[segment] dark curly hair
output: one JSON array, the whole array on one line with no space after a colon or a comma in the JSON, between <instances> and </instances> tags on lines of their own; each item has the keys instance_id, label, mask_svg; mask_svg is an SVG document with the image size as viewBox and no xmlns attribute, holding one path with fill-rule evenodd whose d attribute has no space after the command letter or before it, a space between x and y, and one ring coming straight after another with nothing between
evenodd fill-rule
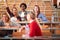
<instances>
[{"instance_id":1,"label":"dark curly hair","mask_svg":"<svg viewBox=\"0 0 60 40\"><path fill-rule=\"evenodd\" d=\"M21 2L20 7L23 5L24 5L26 10L27 6L25 3L24 3L22 3Z\"/></svg>"}]
</instances>

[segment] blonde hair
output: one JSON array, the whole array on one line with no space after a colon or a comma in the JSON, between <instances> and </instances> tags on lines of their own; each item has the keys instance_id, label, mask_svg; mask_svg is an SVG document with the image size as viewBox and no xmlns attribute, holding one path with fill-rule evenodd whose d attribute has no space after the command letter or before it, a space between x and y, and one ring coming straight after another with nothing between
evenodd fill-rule
<instances>
[{"instance_id":1,"label":"blonde hair","mask_svg":"<svg viewBox=\"0 0 60 40\"><path fill-rule=\"evenodd\" d=\"M30 12L30 14L29 14L31 19L35 19L35 15L34 12Z\"/></svg>"},{"instance_id":2,"label":"blonde hair","mask_svg":"<svg viewBox=\"0 0 60 40\"><path fill-rule=\"evenodd\" d=\"M38 18L36 18L36 14L35 16L34 12L32 12L29 14L31 19L35 20L41 29L42 29L40 24L39 23Z\"/></svg>"}]
</instances>

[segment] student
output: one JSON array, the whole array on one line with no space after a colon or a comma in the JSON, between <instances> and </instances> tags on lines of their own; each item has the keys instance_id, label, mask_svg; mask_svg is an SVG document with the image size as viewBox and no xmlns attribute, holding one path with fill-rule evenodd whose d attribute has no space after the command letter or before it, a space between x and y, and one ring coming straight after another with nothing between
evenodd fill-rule
<instances>
[{"instance_id":1,"label":"student","mask_svg":"<svg viewBox=\"0 0 60 40\"><path fill-rule=\"evenodd\" d=\"M3 14L1 20L3 24L3 25L8 26L9 26L9 21L10 23L9 19L10 20L9 16L5 14Z\"/></svg>"},{"instance_id":2,"label":"student","mask_svg":"<svg viewBox=\"0 0 60 40\"><path fill-rule=\"evenodd\" d=\"M21 18L19 17L18 17L17 10L18 9L14 7L13 9L13 13L14 15L15 16L11 17L10 21L13 22L17 22L22 20L18 18Z\"/></svg>"},{"instance_id":3,"label":"student","mask_svg":"<svg viewBox=\"0 0 60 40\"><path fill-rule=\"evenodd\" d=\"M40 12L40 9L38 5L35 5L33 11L36 15L37 18L41 19L42 22L48 22L47 18L46 17L43 13Z\"/></svg>"},{"instance_id":4,"label":"student","mask_svg":"<svg viewBox=\"0 0 60 40\"><path fill-rule=\"evenodd\" d=\"M16 7L13 7L12 9L12 13L10 10L7 3L7 0L6 0L5 5L6 3L6 9L7 11L10 16L10 17L14 17L18 19L17 20L21 21L21 17L18 15L18 11Z\"/></svg>"},{"instance_id":5,"label":"student","mask_svg":"<svg viewBox=\"0 0 60 40\"><path fill-rule=\"evenodd\" d=\"M31 13L27 15L27 19L29 23L28 27L29 25L29 37L35 37L36 36L37 37L42 36L42 33L40 28L37 22L36 23L35 15L32 11Z\"/></svg>"},{"instance_id":6,"label":"student","mask_svg":"<svg viewBox=\"0 0 60 40\"><path fill-rule=\"evenodd\" d=\"M13 15L10 19L11 24L10 22L11 25L9 26L21 26L17 23L21 21L20 15L19 17L17 13L17 8L14 7L13 9L13 13L10 12L10 14L14 14Z\"/></svg>"},{"instance_id":7,"label":"student","mask_svg":"<svg viewBox=\"0 0 60 40\"><path fill-rule=\"evenodd\" d=\"M1 20L0 21L1 25L0 23L0 28L3 27L9 28L10 27L9 24L10 21L8 20L11 19L7 16L9 15L3 14ZM12 33L12 31L2 30L0 30L0 37L4 37Z\"/></svg>"},{"instance_id":8,"label":"student","mask_svg":"<svg viewBox=\"0 0 60 40\"><path fill-rule=\"evenodd\" d=\"M27 20L26 16L28 15L26 14L30 12L26 11L27 5L25 3L21 3L20 5L21 11L19 11L19 16L21 17L22 21L26 21Z\"/></svg>"}]
</instances>

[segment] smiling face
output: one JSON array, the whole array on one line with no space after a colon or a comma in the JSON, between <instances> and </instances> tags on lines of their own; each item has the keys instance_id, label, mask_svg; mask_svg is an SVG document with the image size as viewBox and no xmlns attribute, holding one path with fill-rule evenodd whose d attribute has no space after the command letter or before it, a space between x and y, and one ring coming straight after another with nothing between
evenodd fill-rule
<instances>
[{"instance_id":1,"label":"smiling face","mask_svg":"<svg viewBox=\"0 0 60 40\"><path fill-rule=\"evenodd\" d=\"M17 10L18 9L14 8L12 10L14 16L17 15Z\"/></svg>"},{"instance_id":2,"label":"smiling face","mask_svg":"<svg viewBox=\"0 0 60 40\"><path fill-rule=\"evenodd\" d=\"M35 20L35 15L32 11L31 13L27 14L27 19L28 21L33 20Z\"/></svg>"},{"instance_id":3,"label":"smiling face","mask_svg":"<svg viewBox=\"0 0 60 40\"><path fill-rule=\"evenodd\" d=\"M2 18L2 19L4 22L8 22L9 21L9 17L7 15L3 15Z\"/></svg>"},{"instance_id":4,"label":"smiling face","mask_svg":"<svg viewBox=\"0 0 60 40\"><path fill-rule=\"evenodd\" d=\"M38 13L40 13L40 9L38 5L35 5L34 9L33 10L37 16Z\"/></svg>"},{"instance_id":5,"label":"smiling face","mask_svg":"<svg viewBox=\"0 0 60 40\"><path fill-rule=\"evenodd\" d=\"M25 10L25 6L23 5L22 4L20 8L22 9L20 10Z\"/></svg>"},{"instance_id":6,"label":"smiling face","mask_svg":"<svg viewBox=\"0 0 60 40\"><path fill-rule=\"evenodd\" d=\"M27 6L25 3L21 3L20 5L21 11L26 11L24 10L28 7Z\"/></svg>"},{"instance_id":7,"label":"smiling face","mask_svg":"<svg viewBox=\"0 0 60 40\"><path fill-rule=\"evenodd\" d=\"M37 6L35 6L34 9L35 12L38 12L39 11Z\"/></svg>"}]
</instances>

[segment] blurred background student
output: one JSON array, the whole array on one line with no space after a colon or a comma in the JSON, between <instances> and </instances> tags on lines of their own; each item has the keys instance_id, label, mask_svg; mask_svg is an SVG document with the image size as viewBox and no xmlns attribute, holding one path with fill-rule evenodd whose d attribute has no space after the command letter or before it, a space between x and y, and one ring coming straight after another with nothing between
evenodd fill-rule
<instances>
[{"instance_id":1,"label":"blurred background student","mask_svg":"<svg viewBox=\"0 0 60 40\"><path fill-rule=\"evenodd\" d=\"M48 20L44 14L40 12L40 7L37 5L35 5L33 11L38 19L41 19L42 22L48 22Z\"/></svg>"},{"instance_id":2,"label":"blurred background student","mask_svg":"<svg viewBox=\"0 0 60 40\"><path fill-rule=\"evenodd\" d=\"M7 0L5 1L6 7L6 9L8 13L10 16L11 17L13 17L18 20L21 21L21 19L19 15L18 16L18 11L16 7L13 7L12 9L12 13L10 10L8 6ZM14 6L14 5L13 4L13 6Z\"/></svg>"},{"instance_id":3,"label":"blurred background student","mask_svg":"<svg viewBox=\"0 0 60 40\"><path fill-rule=\"evenodd\" d=\"M4 14L3 14L1 19L0 22L0 28L3 28L1 27L5 28L9 28L10 26L9 27L10 20L8 19L10 19L8 15ZM12 33L12 31L2 30L0 30L0 37L4 37Z\"/></svg>"},{"instance_id":4,"label":"blurred background student","mask_svg":"<svg viewBox=\"0 0 60 40\"><path fill-rule=\"evenodd\" d=\"M19 11L19 16L21 17L22 21L26 21L28 19L26 17L29 12L25 10L27 9L27 7L26 3L21 3L20 6L21 11Z\"/></svg>"},{"instance_id":5,"label":"blurred background student","mask_svg":"<svg viewBox=\"0 0 60 40\"><path fill-rule=\"evenodd\" d=\"M3 23L0 25L9 26L10 19L8 15L4 14L3 14L1 19L0 22L1 23Z\"/></svg>"},{"instance_id":6,"label":"blurred background student","mask_svg":"<svg viewBox=\"0 0 60 40\"><path fill-rule=\"evenodd\" d=\"M20 6L21 11L18 11L18 13L17 19L19 19L21 21L26 21L27 20L26 16L28 12L29 14L29 11L26 11L27 6L26 3L21 3ZM14 12L15 12L18 10L15 11L14 8L16 5L16 4L13 5L12 12L10 10L8 6L7 0L6 0L5 4L6 2L6 9L10 16L10 17L14 16Z\"/></svg>"},{"instance_id":7,"label":"blurred background student","mask_svg":"<svg viewBox=\"0 0 60 40\"><path fill-rule=\"evenodd\" d=\"M14 27L19 28L20 26L20 24L12 22L10 20L9 16L7 14L3 14L1 19L0 22L0 28L3 28L1 27L5 28L9 28L13 27L16 28ZM9 37L7 36L12 35L13 31L11 30L0 30L0 37Z\"/></svg>"},{"instance_id":8,"label":"blurred background student","mask_svg":"<svg viewBox=\"0 0 60 40\"><path fill-rule=\"evenodd\" d=\"M13 5L12 12L10 10L8 6L7 0L5 1L6 7L6 9L8 13L10 16L10 26L19 26L21 25L17 23L21 21L21 17L18 15L18 11L16 7L15 8L15 4Z\"/></svg>"}]
</instances>

